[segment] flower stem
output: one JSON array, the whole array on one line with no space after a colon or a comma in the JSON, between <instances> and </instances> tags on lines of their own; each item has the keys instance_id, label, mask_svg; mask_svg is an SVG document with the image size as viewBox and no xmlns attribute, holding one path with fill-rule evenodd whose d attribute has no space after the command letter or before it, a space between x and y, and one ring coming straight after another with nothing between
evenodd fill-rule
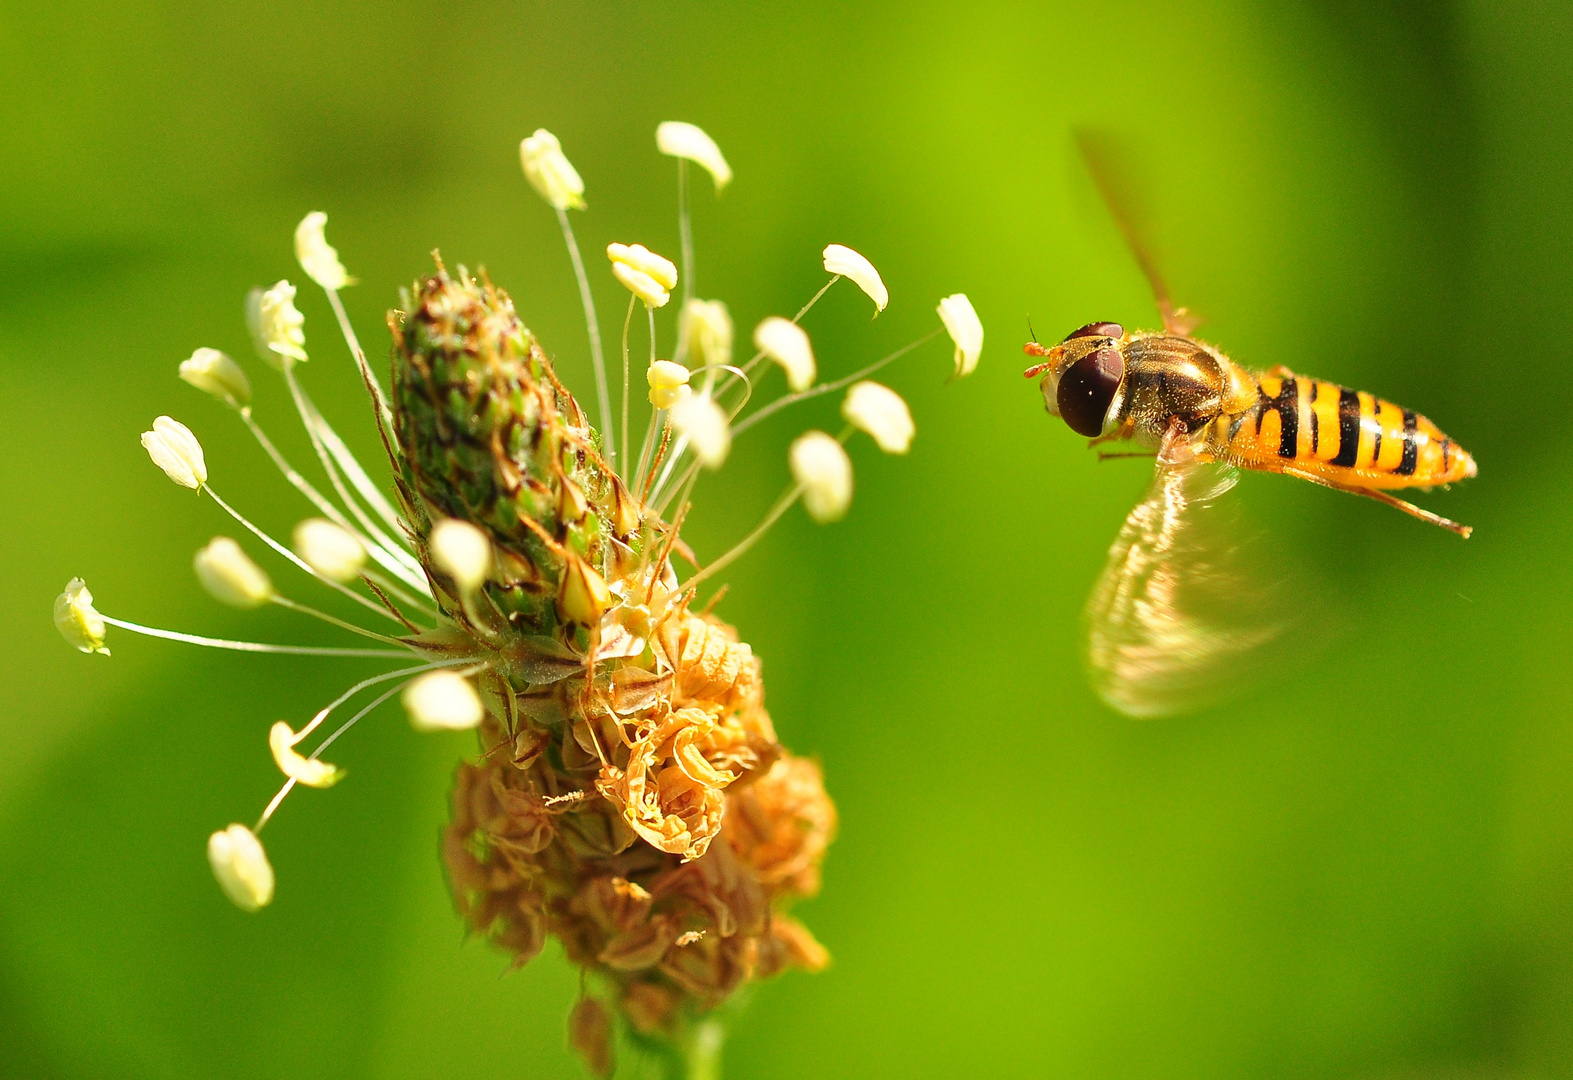
<instances>
[{"instance_id":1,"label":"flower stem","mask_svg":"<svg viewBox=\"0 0 1573 1080\"><path fill-rule=\"evenodd\" d=\"M720 1020L710 1018L698 1022L691 1030L684 1046L685 1070L684 1080L720 1080L722 1073L722 1054L725 1032Z\"/></svg>"}]
</instances>

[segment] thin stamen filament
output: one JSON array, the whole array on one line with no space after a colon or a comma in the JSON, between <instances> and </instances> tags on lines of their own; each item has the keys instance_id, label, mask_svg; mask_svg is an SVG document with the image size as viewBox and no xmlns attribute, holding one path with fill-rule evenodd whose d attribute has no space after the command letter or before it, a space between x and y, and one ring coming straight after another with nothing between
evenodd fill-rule
<instances>
[{"instance_id":1,"label":"thin stamen filament","mask_svg":"<svg viewBox=\"0 0 1573 1080\"><path fill-rule=\"evenodd\" d=\"M380 531L374 532L380 542L396 555L409 559L412 566L416 564L405 548L408 542L404 537L405 524L402 517L368 475L348 447L302 387L302 395L311 413L318 433L340 468L362 498L378 515L392 532L400 538L397 542Z\"/></svg>"},{"instance_id":2,"label":"thin stamen filament","mask_svg":"<svg viewBox=\"0 0 1573 1080\"><path fill-rule=\"evenodd\" d=\"M103 615L104 622L117 627L151 637L234 651L295 655L356 658L409 657L408 651L280 645L213 638L150 627Z\"/></svg>"},{"instance_id":3,"label":"thin stamen filament","mask_svg":"<svg viewBox=\"0 0 1573 1080\"><path fill-rule=\"evenodd\" d=\"M804 490L802 485L793 483L769 510L759 524L730 550L685 582L685 588L692 588L727 566L749 550L798 499Z\"/></svg>"},{"instance_id":4,"label":"thin stamen filament","mask_svg":"<svg viewBox=\"0 0 1573 1080\"><path fill-rule=\"evenodd\" d=\"M724 370L743 382L744 390L741 400L729 413L728 418L729 423L747 403L751 398L753 390L752 383L746 371L731 365L718 365L707 365L697 370ZM681 441L662 471L660 478L652 490L651 501L657 500L678 463L679 458L685 445ZM676 486L681 487L683 482L697 470L699 462L691 461ZM662 501L657 512L664 512L666 501Z\"/></svg>"},{"instance_id":5,"label":"thin stamen filament","mask_svg":"<svg viewBox=\"0 0 1573 1080\"><path fill-rule=\"evenodd\" d=\"M320 513L356 537L371 558L409 584L419 584L424 589L424 581L414 582L409 580L409 570L395 558L396 552L390 552L364 534L338 507L325 497L285 459L251 414L248 408L239 411L243 421L287 481L305 496Z\"/></svg>"},{"instance_id":6,"label":"thin stamen filament","mask_svg":"<svg viewBox=\"0 0 1573 1080\"><path fill-rule=\"evenodd\" d=\"M794 324L799 322L817 303L833 285L841 279L841 275L833 275L829 281L816 292L791 320ZM763 351L758 351L742 367L735 377L743 377L752 373L764 357ZM687 438L679 439L670 463L675 464L687 448ZM730 388L731 382L727 381L714 389L714 396L717 400ZM713 381L706 385L705 392L711 392ZM666 480L663 475L662 484Z\"/></svg>"},{"instance_id":7,"label":"thin stamen filament","mask_svg":"<svg viewBox=\"0 0 1573 1080\"><path fill-rule=\"evenodd\" d=\"M380 694L332 733L308 756L308 760L316 760L339 737L360 720L408 685L406 680ZM296 785L297 781L291 777L282 786L265 808L252 832L260 833L285 797ZM448 661L443 664L429 665L424 669L413 669L419 671L466 661ZM390 673L394 677L408 672Z\"/></svg>"},{"instance_id":8,"label":"thin stamen filament","mask_svg":"<svg viewBox=\"0 0 1573 1080\"><path fill-rule=\"evenodd\" d=\"M694 250L690 209L689 205L687 159L679 157L678 162L678 196L679 222L682 268L683 299L685 305L694 297Z\"/></svg>"},{"instance_id":9,"label":"thin stamen filament","mask_svg":"<svg viewBox=\"0 0 1573 1080\"><path fill-rule=\"evenodd\" d=\"M371 600L355 592L344 585L318 572L293 552L257 527L216 494L209 484L203 483L202 487L217 504L239 523L279 554L313 577L378 614L397 622L396 617Z\"/></svg>"},{"instance_id":10,"label":"thin stamen filament","mask_svg":"<svg viewBox=\"0 0 1573 1080\"><path fill-rule=\"evenodd\" d=\"M557 213L579 287L581 302L585 314L596 383L601 431L607 444L605 456L608 461L612 459L614 448L611 444L611 415L610 396L597 316L588 279L580 252L572 230L566 208L558 207Z\"/></svg>"},{"instance_id":11,"label":"thin stamen filament","mask_svg":"<svg viewBox=\"0 0 1573 1080\"><path fill-rule=\"evenodd\" d=\"M626 474L628 463L626 459L630 449L629 430L630 361L629 352L629 333L632 317L638 297L630 295L621 337L622 383L621 414L621 437L619 445L624 458L620 463L622 471Z\"/></svg>"},{"instance_id":12,"label":"thin stamen filament","mask_svg":"<svg viewBox=\"0 0 1573 1080\"><path fill-rule=\"evenodd\" d=\"M310 616L353 633L389 644L402 644L398 639L371 631L306 605L298 603L276 593L270 597L270 602L286 609Z\"/></svg>"},{"instance_id":13,"label":"thin stamen filament","mask_svg":"<svg viewBox=\"0 0 1573 1080\"><path fill-rule=\"evenodd\" d=\"M658 431L663 427L665 422L666 410L652 408L652 412L647 427L637 466L633 477L627 478L632 483L638 483L640 478L645 477Z\"/></svg>"},{"instance_id":14,"label":"thin stamen filament","mask_svg":"<svg viewBox=\"0 0 1573 1080\"><path fill-rule=\"evenodd\" d=\"M363 680L350 687L317 713L310 722L295 734L293 742L297 744L304 739L341 705L364 689L377 684L401 677L417 675L428 671L470 662L469 658L460 658L431 662L416 666L383 673Z\"/></svg>"},{"instance_id":15,"label":"thin stamen filament","mask_svg":"<svg viewBox=\"0 0 1573 1080\"><path fill-rule=\"evenodd\" d=\"M754 413L733 427L732 432L734 438L768 416L795 403L838 390L872 374L897 359L925 344L937 336L943 330L942 326L881 359L851 374L833 382L813 386L799 392L787 395L763 406Z\"/></svg>"},{"instance_id":16,"label":"thin stamen filament","mask_svg":"<svg viewBox=\"0 0 1573 1080\"><path fill-rule=\"evenodd\" d=\"M393 415L379 381L372 374L365 354L339 297L337 289L325 289L344 338L370 392L382 422L391 428L393 423Z\"/></svg>"},{"instance_id":17,"label":"thin stamen filament","mask_svg":"<svg viewBox=\"0 0 1573 1080\"><path fill-rule=\"evenodd\" d=\"M420 568L411 555L377 526L348 491L335 461L339 462L362 495L396 532L403 533L400 520L342 441L316 408L296 377L293 363L287 363L284 368L285 377L303 424L334 489L364 530L410 571L412 585Z\"/></svg>"}]
</instances>

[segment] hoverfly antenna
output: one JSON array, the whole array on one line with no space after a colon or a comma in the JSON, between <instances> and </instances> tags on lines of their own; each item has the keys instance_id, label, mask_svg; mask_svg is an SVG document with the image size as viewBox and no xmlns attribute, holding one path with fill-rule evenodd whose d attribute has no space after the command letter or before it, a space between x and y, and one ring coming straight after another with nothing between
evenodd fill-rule
<instances>
[{"instance_id":1,"label":"hoverfly antenna","mask_svg":"<svg viewBox=\"0 0 1573 1080\"><path fill-rule=\"evenodd\" d=\"M1035 344L1039 343L1031 323L1030 314L1027 318L1029 329L1029 339Z\"/></svg>"}]
</instances>

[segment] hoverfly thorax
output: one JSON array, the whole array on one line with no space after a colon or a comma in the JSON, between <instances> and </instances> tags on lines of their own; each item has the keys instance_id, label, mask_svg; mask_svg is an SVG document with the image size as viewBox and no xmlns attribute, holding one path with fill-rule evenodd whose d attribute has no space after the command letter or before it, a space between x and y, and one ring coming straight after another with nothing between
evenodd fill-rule
<instances>
[{"instance_id":1,"label":"hoverfly thorax","mask_svg":"<svg viewBox=\"0 0 1573 1080\"><path fill-rule=\"evenodd\" d=\"M1126 365L1122 349L1124 330L1118 323L1102 322L1084 325L1053 348L1030 342L1024 349L1028 355L1045 357L1045 361L1028 369L1025 376L1043 375L1040 386L1048 413L1062 417L1073 431L1090 438L1105 434L1116 425L1124 395Z\"/></svg>"}]
</instances>

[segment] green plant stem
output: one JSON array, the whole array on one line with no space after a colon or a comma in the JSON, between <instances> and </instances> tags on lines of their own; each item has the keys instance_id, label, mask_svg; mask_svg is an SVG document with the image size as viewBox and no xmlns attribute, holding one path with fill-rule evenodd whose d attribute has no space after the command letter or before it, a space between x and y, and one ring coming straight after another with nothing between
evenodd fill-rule
<instances>
[{"instance_id":1,"label":"green plant stem","mask_svg":"<svg viewBox=\"0 0 1573 1080\"><path fill-rule=\"evenodd\" d=\"M722 1052L725 1033L721 1021L712 1018L699 1021L690 1030L684 1046L684 1080L722 1080Z\"/></svg>"}]
</instances>

